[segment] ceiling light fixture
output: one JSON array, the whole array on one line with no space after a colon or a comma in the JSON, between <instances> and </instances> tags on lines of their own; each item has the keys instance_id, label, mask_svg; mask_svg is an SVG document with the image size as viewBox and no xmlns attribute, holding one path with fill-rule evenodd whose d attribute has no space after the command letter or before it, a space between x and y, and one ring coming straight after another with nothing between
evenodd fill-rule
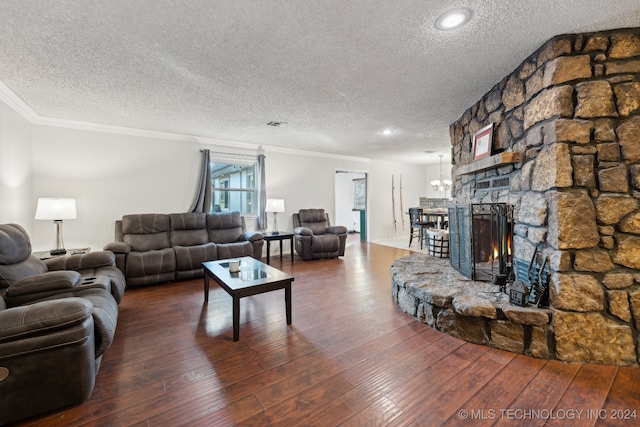
<instances>
[{"instance_id":1,"label":"ceiling light fixture","mask_svg":"<svg viewBox=\"0 0 640 427\"><path fill-rule=\"evenodd\" d=\"M391 129L384 129L382 132L383 135L388 136L394 133L395 132Z\"/></svg>"},{"instance_id":2,"label":"ceiling light fixture","mask_svg":"<svg viewBox=\"0 0 640 427\"><path fill-rule=\"evenodd\" d=\"M452 183L452 181L448 180L443 180L442 165L442 161L443 155L439 155L440 159L440 179L431 181L430 183L436 191L444 191L445 193L445 199L446 197L446 192L450 187Z\"/></svg>"},{"instance_id":3,"label":"ceiling light fixture","mask_svg":"<svg viewBox=\"0 0 640 427\"><path fill-rule=\"evenodd\" d=\"M466 24L470 19L472 15L471 9L467 8L460 8L456 9L450 10L440 15L437 19L435 23L436 28L440 30L447 31L459 28Z\"/></svg>"},{"instance_id":4,"label":"ceiling light fixture","mask_svg":"<svg viewBox=\"0 0 640 427\"><path fill-rule=\"evenodd\" d=\"M267 123L268 126L277 127L279 127L283 125L287 124L287 122L279 121L271 121Z\"/></svg>"}]
</instances>

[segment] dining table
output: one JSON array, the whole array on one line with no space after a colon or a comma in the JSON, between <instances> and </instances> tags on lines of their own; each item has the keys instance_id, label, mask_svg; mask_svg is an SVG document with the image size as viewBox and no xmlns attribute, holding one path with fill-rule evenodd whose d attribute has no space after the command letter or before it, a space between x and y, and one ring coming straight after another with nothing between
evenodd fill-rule
<instances>
[{"instance_id":1,"label":"dining table","mask_svg":"<svg viewBox=\"0 0 640 427\"><path fill-rule=\"evenodd\" d=\"M436 224L436 228L443 229L447 228L448 220L448 210L443 208L435 208L431 209L422 209L422 220L426 222L432 222Z\"/></svg>"}]
</instances>

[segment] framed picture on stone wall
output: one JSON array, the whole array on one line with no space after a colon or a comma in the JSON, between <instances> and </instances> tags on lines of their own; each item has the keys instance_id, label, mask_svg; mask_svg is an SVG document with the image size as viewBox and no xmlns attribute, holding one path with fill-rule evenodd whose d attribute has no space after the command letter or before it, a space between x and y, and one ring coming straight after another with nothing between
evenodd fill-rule
<instances>
[{"instance_id":1,"label":"framed picture on stone wall","mask_svg":"<svg viewBox=\"0 0 640 427\"><path fill-rule=\"evenodd\" d=\"M478 131L474 134L473 139L473 143L472 147L473 151L473 160L477 160L491 155L493 135L493 122Z\"/></svg>"}]
</instances>

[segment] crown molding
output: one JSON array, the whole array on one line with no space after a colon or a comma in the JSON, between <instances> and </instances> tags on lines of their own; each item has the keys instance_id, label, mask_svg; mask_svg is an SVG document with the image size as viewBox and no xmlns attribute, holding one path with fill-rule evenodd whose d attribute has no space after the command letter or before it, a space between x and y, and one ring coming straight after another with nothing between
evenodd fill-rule
<instances>
[{"instance_id":1,"label":"crown molding","mask_svg":"<svg viewBox=\"0 0 640 427\"><path fill-rule=\"evenodd\" d=\"M4 101L11 108L24 118L31 123L35 123L39 116L36 112L35 112L19 97L8 87L4 83L0 81L0 100Z\"/></svg>"},{"instance_id":2,"label":"crown molding","mask_svg":"<svg viewBox=\"0 0 640 427\"><path fill-rule=\"evenodd\" d=\"M268 152L274 152L307 156L362 162L369 163L371 159L360 157L340 155L259 144L182 134L102 124L41 116L34 111L8 87L0 81L0 99L24 118L34 125L73 129L83 131L107 133L146 138L200 143L204 145L209 145Z\"/></svg>"},{"instance_id":3,"label":"crown molding","mask_svg":"<svg viewBox=\"0 0 640 427\"><path fill-rule=\"evenodd\" d=\"M342 155L318 152L314 151L310 151L298 149L274 146L263 146L266 152L267 151L289 154L301 155L311 157L319 157L331 159L343 160L359 162L370 163L371 159L362 157Z\"/></svg>"}]
</instances>

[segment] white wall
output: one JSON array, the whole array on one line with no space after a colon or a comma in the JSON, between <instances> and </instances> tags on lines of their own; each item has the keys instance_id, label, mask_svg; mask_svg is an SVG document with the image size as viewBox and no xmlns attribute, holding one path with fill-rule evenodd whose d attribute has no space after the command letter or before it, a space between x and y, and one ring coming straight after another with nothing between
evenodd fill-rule
<instances>
[{"instance_id":1,"label":"white wall","mask_svg":"<svg viewBox=\"0 0 640 427\"><path fill-rule=\"evenodd\" d=\"M39 197L69 197L77 199L78 219L64 221L63 230L66 248L90 246L93 250L99 249L114 239L114 221L129 213L161 213L184 212L189 208L195 191L195 184L200 166L200 144L192 142L157 139L47 126L35 126L33 133L33 207ZM47 221L36 221L32 219L33 224L32 243L35 250L48 250L53 243L53 225Z\"/></svg>"},{"instance_id":2,"label":"white wall","mask_svg":"<svg viewBox=\"0 0 640 427\"><path fill-rule=\"evenodd\" d=\"M372 241L405 235L408 231L402 229L399 195L399 175L403 174L404 210L417 203L426 190L425 167L421 166L266 147L233 146L226 142L207 141L203 143L191 138L160 136L138 136L140 132L131 135L73 128L32 124L0 101L0 153L2 184L0 188L0 222L18 222L29 230L34 250L46 250L52 248L54 235L52 222L33 220L38 197L72 197L78 201L78 219L64 221L63 231L66 248L89 246L96 251L114 239L114 221L129 213L161 213L184 212L189 208L195 192L195 183L200 171L200 150L206 148L215 151L255 154L262 149L266 156L267 197L285 199L286 212L279 214L279 225L282 230L293 230L291 215L302 208L325 208L335 223L336 215L334 179L336 170L363 171L368 176L368 240ZM396 178L396 206L398 226L394 231L391 215L391 174ZM249 229L256 229L256 221L247 221Z\"/></svg>"},{"instance_id":3,"label":"white wall","mask_svg":"<svg viewBox=\"0 0 640 427\"><path fill-rule=\"evenodd\" d=\"M323 208L329 213L332 224L339 224L337 220L334 192L334 180L335 170L368 170L369 161L365 159L315 154L310 153L306 154L301 153L297 154L271 150L266 147L266 169L267 197L284 199L286 212L278 215L279 229L289 231L293 231L292 214L303 208ZM268 219L271 225L273 216L269 214Z\"/></svg>"},{"instance_id":4,"label":"white wall","mask_svg":"<svg viewBox=\"0 0 640 427\"><path fill-rule=\"evenodd\" d=\"M32 203L32 169L31 165L32 147L31 141L32 125L4 102L0 102L0 223L18 223L31 232L31 220L35 207Z\"/></svg>"},{"instance_id":5,"label":"white wall","mask_svg":"<svg viewBox=\"0 0 640 427\"><path fill-rule=\"evenodd\" d=\"M408 212L409 207L419 205L419 198L425 194L425 168L421 165L412 165L375 160L371 160L368 184L369 188L369 220L371 225L369 233L369 241L392 239L409 235ZM392 178L395 189L393 192L395 200L395 210L393 209L392 196ZM402 193L400 189L400 175L402 175ZM400 194L402 194L402 205L400 201Z\"/></svg>"}]
</instances>

